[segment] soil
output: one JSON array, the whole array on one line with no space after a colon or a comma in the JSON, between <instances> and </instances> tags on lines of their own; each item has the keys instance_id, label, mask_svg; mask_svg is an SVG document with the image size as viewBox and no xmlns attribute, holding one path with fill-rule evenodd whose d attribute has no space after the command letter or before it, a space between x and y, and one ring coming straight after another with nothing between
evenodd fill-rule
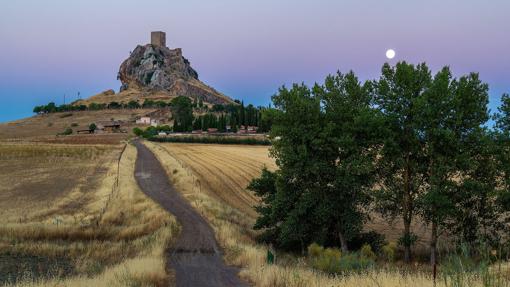
<instances>
[{"instance_id":1,"label":"soil","mask_svg":"<svg viewBox=\"0 0 510 287\"><path fill-rule=\"evenodd\" d=\"M139 141L134 142L138 152L135 170L135 178L142 191L158 203L166 210L175 216L181 226L181 231L178 238L167 251L167 269L174 269L177 287L186 286L200 287L205 286L249 286L237 276L238 268L228 266L223 262L222 253L216 241L213 230L207 222L172 186L164 169L153 153Z\"/></svg>"}]
</instances>

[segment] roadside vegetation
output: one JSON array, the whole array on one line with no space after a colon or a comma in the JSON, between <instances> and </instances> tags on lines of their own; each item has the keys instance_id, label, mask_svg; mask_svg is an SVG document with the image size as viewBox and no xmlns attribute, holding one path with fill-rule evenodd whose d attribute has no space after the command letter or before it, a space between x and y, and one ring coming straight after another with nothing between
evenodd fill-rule
<instances>
[{"instance_id":1,"label":"roadside vegetation","mask_svg":"<svg viewBox=\"0 0 510 287\"><path fill-rule=\"evenodd\" d=\"M104 145L5 144L0 144L1 170L0 204L2 208L0 234L0 285L14 286L167 286L173 275L165 270L165 249L180 229L174 218L147 197L139 190L133 175L137 149L130 145Z\"/></svg>"}]
</instances>

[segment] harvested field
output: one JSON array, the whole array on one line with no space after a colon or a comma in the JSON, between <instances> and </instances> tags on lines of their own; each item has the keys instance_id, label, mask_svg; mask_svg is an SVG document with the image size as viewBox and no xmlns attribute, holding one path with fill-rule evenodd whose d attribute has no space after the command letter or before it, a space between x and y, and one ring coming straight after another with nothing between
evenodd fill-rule
<instances>
[{"instance_id":1,"label":"harvested field","mask_svg":"<svg viewBox=\"0 0 510 287\"><path fill-rule=\"evenodd\" d=\"M233 145L231 146L208 144L159 143L155 145L181 162L181 164L189 169L197 179L196 183L197 187L211 193L211 195L244 212L252 217L257 216L253 208L258 203L258 199L253 193L246 190L247 186L252 179L260 175L262 167L264 166L273 171L276 167L273 159L269 158L268 153L268 147L264 146L251 146Z\"/></svg>"},{"instance_id":2,"label":"harvested field","mask_svg":"<svg viewBox=\"0 0 510 287\"><path fill-rule=\"evenodd\" d=\"M0 180L3 184L0 188L0 266L0 284L14 284L22 286L112 286L141 285L162 286L173 280L165 268L164 250L178 232L179 228L173 217L162 209L139 190L133 175L137 149L130 145L108 145L24 144L2 143L0 147Z\"/></svg>"}]
</instances>

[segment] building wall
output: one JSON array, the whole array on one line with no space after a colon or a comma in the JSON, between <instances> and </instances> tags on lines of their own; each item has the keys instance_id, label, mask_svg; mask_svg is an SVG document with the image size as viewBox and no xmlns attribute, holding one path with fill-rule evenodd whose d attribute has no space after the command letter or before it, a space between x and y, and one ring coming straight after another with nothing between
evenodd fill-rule
<instances>
[{"instance_id":1,"label":"building wall","mask_svg":"<svg viewBox=\"0 0 510 287\"><path fill-rule=\"evenodd\" d=\"M151 44L155 46L167 47L166 46L166 36L165 32L157 31L153 32L151 32Z\"/></svg>"}]
</instances>

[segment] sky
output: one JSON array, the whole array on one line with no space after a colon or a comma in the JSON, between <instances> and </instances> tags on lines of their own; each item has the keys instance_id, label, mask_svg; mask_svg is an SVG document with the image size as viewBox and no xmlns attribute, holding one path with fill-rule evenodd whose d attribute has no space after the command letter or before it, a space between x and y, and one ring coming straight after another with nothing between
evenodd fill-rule
<instances>
[{"instance_id":1,"label":"sky","mask_svg":"<svg viewBox=\"0 0 510 287\"><path fill-rule=\"evenodd\" d=\"M68 102L76 99L79 91L82 98L110 89L118 90L121 84L116 78L120 64L138 44L147 44L150 40L150 31L166 31L167 45L171 48L181 47L201 80L233 98L257 105L267 105L280 86L303 82L307 84L320 83L328 74L352 70L363 80L377 79L384 62L392 64L403 60L413 63L426 62L434 72L448 64L456 76L478 71L482 80L490 85L490 107L493 112L498 105L501 94L510 91L510 0L343 0L213 0L144 0L73 0L1 0L0 8L0 123L32 115L32 107L53 101L62 105L65 94ZM396 50L396 58L387 60L384 53L390 48Z\"/></svg>"}]
</instances>

